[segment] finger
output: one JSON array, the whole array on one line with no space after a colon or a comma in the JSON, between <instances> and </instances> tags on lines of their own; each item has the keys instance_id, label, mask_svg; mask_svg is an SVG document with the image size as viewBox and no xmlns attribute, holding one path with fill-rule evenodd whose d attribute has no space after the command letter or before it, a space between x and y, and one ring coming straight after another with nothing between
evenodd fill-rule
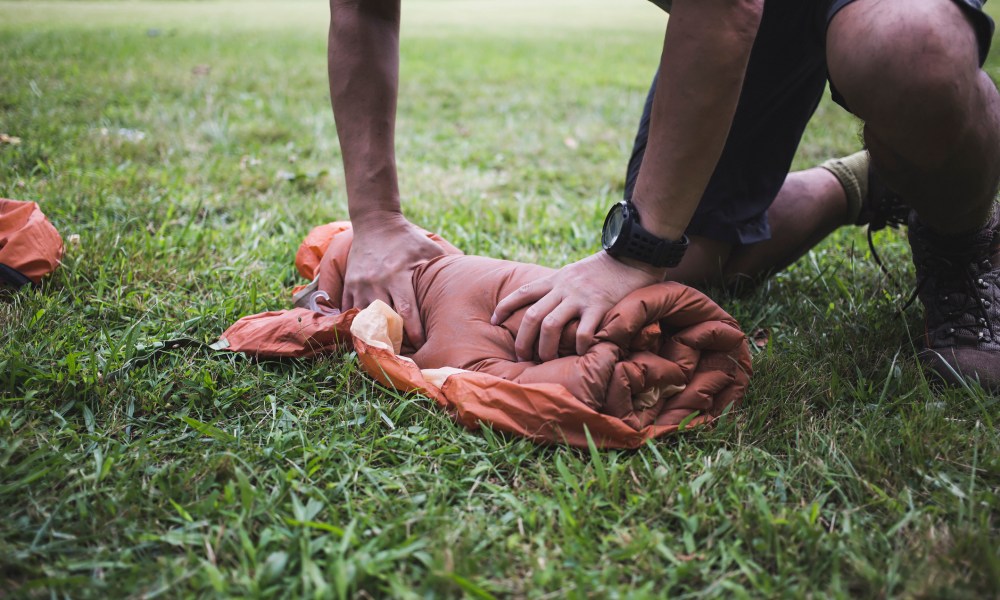
<instances>
[{"instance_id":1,"label":"finger","mask_svg":"<svg viewBox=\"0 0 1000 600\"><path fill-rule=\"evenodd\" d=\"M517 333L515 341L515 353L519 361L530 361L534 354L535 345L542 324L542 320L558 306L562 298L550 293L538 301L526 311Z\"/></svg>"},{"instance_id":2,"label":"finger","mask_svg":"<svg viewBox=\"0 0 1000 600\"><path fill-rule=\"evenodd\" d=\"M341 311L346 311L354 307L354 297L352 292L345 287L342 297L341 306Z\"/></svg>"},{"instance_id":3,"label":"finger","mask_svg":"<svg viewBox=\"0 0 1000 600\"><path fill-rule=\"evenodd\" d=\"M394 291L392 295L393 304L396 311L403 319L403 326L405 334L411 345L414 349L418 349L425 343L424 332L416 302L415 296L411 288Z\"/></svg>"},{"instance_id":4,"label":"finger","mask_svg":"<svg viewBox=\"0 0 1000 600\"><path fill-rule=\"evenodd\" d=\"M332 277L326 274L326 271L321 270L317 277L317 289L326 292L332 296L331 291L335 289L335 287L331 281ZM338 308L343 309L343 289L341 285L341 291L340 298L331 298L331 302L338 303L339 301Z\"/></svg>"},{"instance_id":5,"label":"finger","mask_svg":"<svg viewBox=\"0 0 1000 600\"><path fill-rule=\"evenodd\" d=\"M588 311L581 314L580 323L576 335L576 353L581 356L585 354L594 343L594 337L599 326L604 316L600 311Z\"/></svg>"},{"instance_id":6,"label":"finger","mask_svg":"<svg viewBox=\"0 0 1000 600\"><path fill-rule=\"evenodd\" d=\"M388 297L380 298L372 293L370 289L364 288L357 288L349 292L345 291L344 296L344 304L342 310L346 311L351 308L357 308L362 310L368 306L377 299L381 299L388 304Z\"/></svg>"},{"instance_id":7,"label":"finger","mask_svg":"<svg viewBox=\"0 0 1000 600\"><path fill-rule=\"evenodd\" d=\"M553 310L543 318L539 335L538 350L540 359L545 362L558 358L558 348L563 329L571 321L578 316L580 312L579 308L564 300Z\"/></svg>"},{"instance_id":8,"label":"finger","mask_svg":"<svg viewBox=\"0 0 1000 600\"><path fill-rule=\"evenodd\" d=\"M546 277L521 286L518 290L508 295L499 302L491 318L491 324L498 325L504 322L515 312L521 308L537 301L550 292L552 288L551 278Z\"/></svg>"}]
</instances>

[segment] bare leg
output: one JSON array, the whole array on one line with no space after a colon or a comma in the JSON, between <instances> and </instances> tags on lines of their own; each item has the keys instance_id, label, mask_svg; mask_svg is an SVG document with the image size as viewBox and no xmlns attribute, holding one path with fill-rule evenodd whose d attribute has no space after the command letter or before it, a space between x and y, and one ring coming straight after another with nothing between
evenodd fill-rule
<instances>
[{"instance_id":1,"label":"bare leg","mask_svg":"<svg viewBox=\"0 0 1000 600\"><path fill-rule=\"evenodd\" d=\"M881 177L913 207L923 222L942 233L957 233L977 229L985 223L1000 181L1000 93L978 65L978 43L968 17L952 0L899 0L892 2L859 0L840 11L831 22L827 37L828 64L831 77L854 112L866 122L865 137L873 162Z\"/></svg>"},{"instance_id":2,"label":"bare leg","mask_svg":"<svg viewBox=\"0 0 1000 600\"><path fill-rule=\"evenodd\" d=\"M691 246L682 263L668 274L669 279L691 284L738 285L744 282L754 284L792 263L836 229L849 221L847 202L843 188L835 176L825 169L814 168L789 174L768 213L772 236L770 240L746 246L733 245L697 236L691 237Z\"/></svg>"},{"instance_id":3,"label":"bare leg","mask_svg":"<svg viewBox=\"0 0 1000 600\"><path fill-rule=\"evenodd\" d=\"M859 0L836 14L828 30L827 49L829 73L855 113L866 121L865 136L874 167L882 177L916 212L909 217L908 236L919 281L918 296L926 311L922 348L917 355L927 368L943 380L957 384L966 378L977 379L984 388L1000 392L1000 214L993 213L1000 170L1000 93L978 66L980 50L972 21L976 14L964 12L954 0Z\"/></svg>"},{"instance_id":4,"label":"bare leg","mask_svg":"<svg viewBox=\"0 0 1000 600\"><path fill-rule=\"evenodd\" d=\"M755 283L791 264L832 232L848 222L848 207L843 187L834 175L825 169L814 168L808 170L789 174L770 209L768 215L772 236L770 240L751 245L736 247L725 266L726 283L736 283L745 280Z\"/></svg>"}]
</instances>

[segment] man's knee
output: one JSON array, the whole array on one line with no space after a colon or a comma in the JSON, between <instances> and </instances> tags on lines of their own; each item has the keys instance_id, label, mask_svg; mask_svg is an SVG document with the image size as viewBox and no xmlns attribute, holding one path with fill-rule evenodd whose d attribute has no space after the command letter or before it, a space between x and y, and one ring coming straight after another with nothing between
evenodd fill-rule
<instances>
[{"instance_id":1,"label":"man's knee","mask_svg":"<svg viewBox=\"0 0 1000 600\"><path fill-rule=\"evenodd\" d=\"M934 118L945 128L956 124L939 121L960 116L963 96L972 92L978 76L978 44L974 28L960 7L952 0L910 0L890 2L859 0L840 11L831 22L827 39L828 63L831 79L854 112L866 120L888 117L921 119Z\"/></svg>"}]
</instances>

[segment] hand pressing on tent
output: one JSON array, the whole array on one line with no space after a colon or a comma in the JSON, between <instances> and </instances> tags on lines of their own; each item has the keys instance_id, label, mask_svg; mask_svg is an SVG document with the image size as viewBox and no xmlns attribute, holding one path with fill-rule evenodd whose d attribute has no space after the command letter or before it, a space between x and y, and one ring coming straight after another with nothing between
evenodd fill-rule
<instances>
[{"instance_id":1,"label":"hand pressing on tent","mask_svg":"<svg viewBox=\"0 0 1000 600\"><path fill-rule=\"evenodd\" d=\"M532 360L537 340L538 356L543 362L557 358L559 341L564 328L575 319L580 319L576 337L576 353L582 356L592 344L594 336L606 313L632 291L663 281L666 270L635 261L622 262L603 251L562 268L553 274L523 286L505 298L497 306L490 322L497 326L519 309L534 304L526 312L515 341L515 352L520 361Z\"/></svg>"},{"instance_id":2,"label":"hand pressing on tent","mask_svg":"<svg viewBox=\"0 0 1000 600\"><path fill-rule=\"evenodd\" d=\"M417 265L444 253L444 249L428 238L427 233L415 226L398 213L380 213L356 220L354 239L348 258L341 307L343 311L353 307L364 308L377 299L387 303L403 318L405 334L413 347L418 348L424 344L424 333L417 308L412 281L412 272ZM329 285L325 285L324 272L320 271L320 290L334 289ZM335 277L336 273L330 272L327 277Z\"/></svg>"}]
</instances>

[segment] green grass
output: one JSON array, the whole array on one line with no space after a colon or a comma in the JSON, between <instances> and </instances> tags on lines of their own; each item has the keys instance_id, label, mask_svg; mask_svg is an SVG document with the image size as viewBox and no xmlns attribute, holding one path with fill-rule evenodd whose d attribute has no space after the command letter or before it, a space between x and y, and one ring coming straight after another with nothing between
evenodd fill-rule
<instances>
[{"instance_id":1,"label":"green grass","mask_svg":"<svg viewBox=\"0 0 1000 600\"><path fill-rule=\"evenodd\" d=\"M917 309L898 315L909 289L888 283L871 261L861 231L845 229L749 298L717 297L749 331L767 328L771 345L755 356L756 375L744 405L717 427L656 442L635 452L592 452L553 448L458 427L426 400L383 389L362 376L351 353L314 360L261 361L191 348L172 349L116 378L109 377L152 342L183 335L211 342L239 316L287 305L297 244L312 225L346 216L342 172L326 87L324 3L173 2L0 2L0 132L22 137L22 144L0 146L0 196L38 201L68 241L65 264L41 290L6 294L0 301L0 593L41 597L263 596L766 597L985 597L1000 591L1000 439L997 398L975 389L930 388L915 359L912 340L921 323ZM528 3L498 12L496 2L406 2L398 146L406 212L467 251L558 266L594 251L603 211L619 195L631 137L658 54L662 17L647 3ZM857 122L826 101L807 133L796 166L857 149ZM905 241L888 231L876 237L891 270L910 281ZM987 69L1000 76L995 51Z\"/></svg>"}]
</instances>

